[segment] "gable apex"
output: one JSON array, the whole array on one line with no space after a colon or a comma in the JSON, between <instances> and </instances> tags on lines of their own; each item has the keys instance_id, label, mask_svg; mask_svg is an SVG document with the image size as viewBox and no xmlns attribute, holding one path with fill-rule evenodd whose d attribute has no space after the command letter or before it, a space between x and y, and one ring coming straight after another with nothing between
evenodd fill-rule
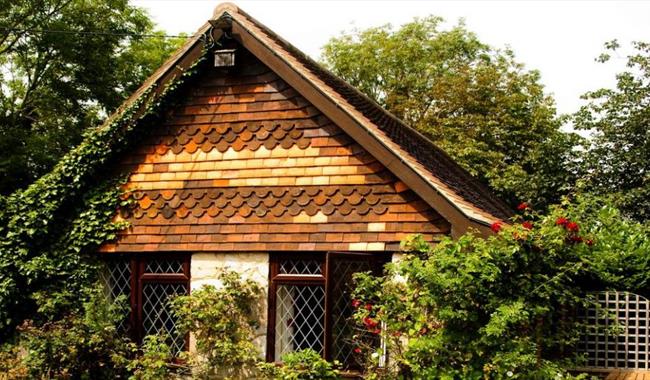
<instances>
[{"instance_id":1,"label":"gable apex","mask_svg":"<svg viewBox=\"0 0 650 380\"><path fill-rule=\"evenodd\" d=\"M410 127L353 87L327 70L232 3L221 3L215 9L211 18L141 87L140 92L152 85L159 87L191 65L193 58L199 57L207 40L219 40L226 29L231 38L250 52L356 141L425 201L452 224L452 234L457 236L472 228L477 229L484 234L489 234L489 226L492 222L509 218L512 214L511 209L496 198L486 186L474 178L456 163L444 152L416 130ZM228 24L222 27L216 22L225 18ZM129 101L138 98L137 91ZM202 37L210 33L209 38Z\"/></svg>"},{"instance_id":2,"label":"gable apex","mask_svg":"<svg viewBox=\"0 0 650 380\"><path fill-rule=\"evenodd\" d=\"M239 10L238 6L233 3L229 2L224 2L217 5L214 10L212 19L214 20L218 19L224 15L226 13L235 13L239 12Z\"/></svg>"}]
</instances>

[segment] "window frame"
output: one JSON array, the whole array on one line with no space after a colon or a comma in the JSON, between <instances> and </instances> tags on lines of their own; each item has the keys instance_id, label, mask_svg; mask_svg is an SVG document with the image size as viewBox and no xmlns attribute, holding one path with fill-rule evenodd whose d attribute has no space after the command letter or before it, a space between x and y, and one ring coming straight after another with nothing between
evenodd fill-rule
<instances>
[{"instance_id":1,"label":"window frame","mask_svg":"<svg viewBox=\"0 0 650 380\"><path fill-rule=\"evenodd\" d=\"M362 261L369 261L373 272L377 274L381 272L385 264L390 263L393 252L353 252L332 251L328 252L271 252L269 260L269 282L267 316L266 357L267 362L279 362L279 358L275 358L277 298L278 285L323 286L325 294L324 301L324 309L323 358L331 362L333 341L332 328L333 320L331 311L334 301L332 297L334 282L330 278L333 260L340 259ZM287 260L302 260L315 258L314 255L320 258L322 275L306 275L280 274L280 262Z\"/></svg>"},{"instance_id":2,"label":"window frame","mask_svg":"<svg viewBox=\"0 0 650 380\"><path fill-rule=\"evenodd\" d=\"M144 330L143 309L144 300L143 291L144 285L148 283L151 284L159 283L166 284L180 284L184 286L189 295L191 292L191 275L190 271L191 263L191 254L187 253L178 253L168 252L158 253L112 255L109 257L104 257L103 260L108 266L112 262L120 260L128 260L130 268L130 293L128 297L129 303L129 315L128 324L129 328L127 332L134 342L141 344L145 334ZM182 264L182 273L156 273L146 272L146 264L153 260L180 260ZM189 348L189 335L185 335L184 352Z\"/></svg>"}]
</instances>

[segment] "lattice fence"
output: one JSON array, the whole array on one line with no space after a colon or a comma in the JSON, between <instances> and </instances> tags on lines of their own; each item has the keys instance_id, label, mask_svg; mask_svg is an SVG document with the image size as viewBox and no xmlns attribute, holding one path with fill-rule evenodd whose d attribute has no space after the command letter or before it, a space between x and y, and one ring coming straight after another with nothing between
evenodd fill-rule
<instances>
[{"instance_id":1,"label":"lattice fence","mask_svg":"<svg viewBox=\"0 0 650 380\"><path fill-rule=\"evenodd\" d=\"M650 301L643 297L632 293L624 292L608 291L604 292L592 293L596 300L595 305L580 311L579 317L585 324L585 329L577 347L577 352L586 359L584 366L588 368L607 369L650 369L649 351L650 331Z\"/></svg>"}]
</instances>

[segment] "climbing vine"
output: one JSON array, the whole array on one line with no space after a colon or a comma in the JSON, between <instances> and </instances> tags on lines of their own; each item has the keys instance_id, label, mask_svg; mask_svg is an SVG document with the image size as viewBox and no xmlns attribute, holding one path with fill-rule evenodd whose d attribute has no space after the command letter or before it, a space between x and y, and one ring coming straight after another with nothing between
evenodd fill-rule
<instances>
[{"instance_id":1,"label":"climbing vine","mask_svg":"<svg viewBox=\"0 0 650 380\"><path fill-rule=\"evenodd\" d=\"M56 318L62 311L73 306L79 289L89 284L96 275L97 264L89 253L104 242L115 238L117 232L127 226L126 222L112 221L119 206L126 206L129 201L120 186L123 181L108 171L119 154L128 150L139 135L160 123L163 117L162 111L173 105L177 94L186 87L205 63L205 52L192 66L161 89L152 85L135 101L101 126L86 133L83 142L67 154L52 171L25 189L0 199L0 341L13 333L14 326L27 316L41 318L45 320Z\"/></svg>"}]
</instances>

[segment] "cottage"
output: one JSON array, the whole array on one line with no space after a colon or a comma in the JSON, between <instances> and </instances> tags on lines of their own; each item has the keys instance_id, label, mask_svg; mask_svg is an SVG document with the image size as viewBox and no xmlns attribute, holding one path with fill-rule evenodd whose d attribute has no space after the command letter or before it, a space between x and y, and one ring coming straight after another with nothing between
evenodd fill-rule
<instances>
[{"instance_id":1,"label":"cottage","mask_svg":"<svg viewBox=\"0 0 650 380\"><path fill-rule=\"evenodd\" d=\"M123 155L116 170L130 172L126 186L136 201L135 207L123 210L119 215L131 224L117 239L99 248L109 265L108 278L113 294L126 294L131 298L131 323L136 338L159 332L169 333L176 351L188 349L192 344L174 330L174 317L167 311L166 298L216 281L217 268L227 266L259 281L267 291L267 304L260 347L269 361L278 360L283 353L311 347L327 358L347 362L353 349L345 340L346 318L350 314L349 283L352 273L374 269L393 259L402 238L418 232L433 243L446 235L456 236L472 228L487 235L490 223L507 218L511 211L432 143L234 5L220 4L209 21L127 101L126 108L150 89L165 97L164 86L192 67L197 70L188 89L176 96L175 104L164 110L164 121L139 141L137 148ZM203 64L192 66L203 56Z\"/></svg>"}]
</instances>

